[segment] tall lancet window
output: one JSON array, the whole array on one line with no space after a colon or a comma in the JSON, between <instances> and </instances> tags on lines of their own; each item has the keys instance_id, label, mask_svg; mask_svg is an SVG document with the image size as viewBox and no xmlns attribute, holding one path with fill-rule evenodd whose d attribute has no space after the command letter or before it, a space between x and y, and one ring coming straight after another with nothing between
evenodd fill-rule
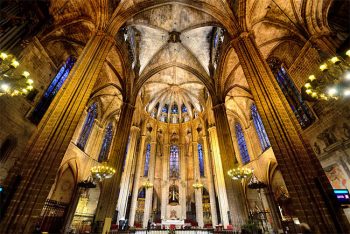
<instances>
[{"instance_id":1,"label":"tall lancet window","mask_svg":"<svg viewBox=\"0 0 350 234\"><path fill-rule=\"evenodd\" d=\"M59 90L62 86L64 82L67 78L76 60L75 58L71 57L69 57L65 63L60 69L56 75L52 80L49 86L45 92L41 99L31 114L30 119L33 123L38 124L42 118L49 107L55 96Z\"/></svg>"},{"instance_id":2,"label":"tall lancet window","mask_svg":"<svg viewBox=\"0 0 350 234\"><path fill-rule=\"evenodd\" d=\"M264 151L271 146L268 138L263 124L260 116L254 103L251 107L252 118L254 123L255 128L259 138L262 150Z\"/></svg>"},{"instance_id":3,"label":"tall lancet window","mask_svg":"<svg viewBox=\"0 0 350 234\"><path fill-rule=\"evenodd\" d=\"M203 151L202 144L198 144L198 152L199 166L200 176L203 177L204 177L204 162Z\"/></svg>"},{"instance_id":4,"label":"tall lancet window","mask_svg":"<svg viewBox=\"0 0 350 234\"><path fill-rule=\"evenodd\" d=\"M145 158L144 171L144 175L145 177L148 176L149 166L151 146L150 144L147 144Z\"/></svg>"},{"instance_id":5,"label":"tall lancet window","mask_svg":"<svg viewBox=\"0 0 350 234\"><path fill-rule=\"evenodd\" d=\"M240 156L241 154L242 163L245 164L249 162L250 161L250 157L248 151L246 143L244 136L244 134L241 126L238 122L235 126L235 130L237 141L239 146Z\"/></svg>"},{"instance_id":6,"label":"tall lancet window","mask_svg":"<svg viewBox=\"0 0 350 234\"><path fill-rule=\"evenodd\" d=\"M178 146L174 145L171 145L170 147L170 151L169 168L169 173L170 177L179 177L179 150Z\"/></svg>"},{"instance_id":7,"label":"tall lancet window","mask_svg":"<svg viewBox=\"0 0 350 234\"><path fill-rule=\"evenodd\" d=\"M97 103L93 103L89 108L88 111L80 136L78 140L77 145L81 150L84 150L85 147L88 139L90 135L95 119L97 116Z\"/></svg>"},{"instance_id":8,"label":"tall lancet window","mask_svg":"<svg viewBox=\"0 0 350 234\"><path fill-rule=\"evenodd\" d=\"M102 162L107 160L108 158L110 147L112 142L113 134L113 127L112 123L109 123L107 126L104 137L101 148L100 153L98 159L99 162Z\"/></svg>"},{"instance_id":9,"label":"tall lancet window","mask_svg":"<svg viewBox=\"0 0 350 234\"><path fill-rule=\"evenodd\" d=\"M271 69L282 91L288 102L298 121L302 128L304 129L311 125L315 121L315 117L307 105L303 100L300 93L292 80L289 76L282 63L279 59L275 58L270 58L268 62Z\"/></svg>"}]
</instances>

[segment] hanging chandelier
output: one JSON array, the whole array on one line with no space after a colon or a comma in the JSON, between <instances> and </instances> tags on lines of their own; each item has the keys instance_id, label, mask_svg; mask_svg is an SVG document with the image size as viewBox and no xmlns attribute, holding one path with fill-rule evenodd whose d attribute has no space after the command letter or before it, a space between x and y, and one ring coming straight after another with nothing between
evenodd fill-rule
<instances>
[{"instance_id":1,"label":"hanging chandelier","mask_svg":"<svg viewBox=\"0 0 350 234\"><path fill-rule=\"evenodd\" d=\"M192 185L194 189L198 190L199 189L203 188L203 184L199 182L198 178L195 183Z\"/></svg>"},{"instance_id":2,"label":"hanging chandelier","mask_svg":"<svg viewBox=\"0 0 350 234\"><path fill-rule=\"evenodd\" d=\"M30 73L27 71L20 72L19 63L13 55L2 52L0 52L0 96L5 95L15 96L20 95L27 95L33 88L33 81L30 77Z\"/></svg>"},{"instance_id":3,"label":"hanging chandelier","mask_svg":"<svg viewBox=\"0 0 350 234\"><path fill-rule=\"evenodd\" d=\"M231 169L227 172L230 177L234 180L240 180L248 177L252 175L253 171L252 169L243 167L239 167Z\"/></svg>"},{"instance_id":4,"label":"hanging chandelier","mask_svg":"<svg viewBox=\"0 0 350 234\"><path fill-rule=\"evenodd\" d=\"M307 81L302 88L302 92L305 99L310 101L321 100L329 100L350 97L350 65L349 61L350 55L350 49L345 54L348 60L348 61L339 56L335 56L322 63L319 67L319 69L316 73L309 76Z\"/></svg>"},{"instance_id":5,"label":"hanging chandelier","mask_svg":"<svg viewBox=\"0 0 350 234\"><path fill-rule=\"evenodd\" d=\"M151 180L148 179L145 183L144 181L143 188L144 186L147 190L148 189L153 187L153 183L149 181Z\"/></svg>"},{"instance_id":6,"label":"hanging chandelier","mask_svg":"<svg viewBox=\"0 0 350 234\"><path fill-rule=\"evenodd\" d=\"M92 177L101 181L105 179L111 178L115 173L117 171L114 168L107 165L107 162L103 162L102 165L95 166L91 168Z\"/></svg>"},{"instance_id":7,"label":"hanging chandelier","mask_svg":"<svg viewBox=\"0 0 350 234\"><path fill-rule=\"evenodd\" d=\"M250 189L259 189L267 187L268 186L264 183L258 180L256 176L255 177L254 173L250 181L247 186Z\"/></svg>"}]
</instances>

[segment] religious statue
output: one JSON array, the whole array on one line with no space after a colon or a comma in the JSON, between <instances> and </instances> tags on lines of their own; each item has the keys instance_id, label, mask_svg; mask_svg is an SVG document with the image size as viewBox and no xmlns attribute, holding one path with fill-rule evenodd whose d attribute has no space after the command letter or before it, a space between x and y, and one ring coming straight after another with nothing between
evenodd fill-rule
<instances>
[{"instance_id":1,"label":"religious statue","mask_svg":"<svg viewBox=\"0 0 350 234\"><path fill-rule=\"evenodd\" d=\"M177 219L177 214L176 210L171 210L170 213L170 219Z\"/></svg>"}]
</instances>

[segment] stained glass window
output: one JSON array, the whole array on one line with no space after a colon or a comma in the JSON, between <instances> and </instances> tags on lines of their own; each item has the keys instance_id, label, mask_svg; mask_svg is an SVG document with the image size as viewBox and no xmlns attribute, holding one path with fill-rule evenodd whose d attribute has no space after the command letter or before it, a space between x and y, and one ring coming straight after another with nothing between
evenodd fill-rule
<instances>
[{"instance_id":1,"label":"stained glass window","mask_svg":"<svg viewBox=\"0 0 350 234\"><path fill-rule=\"evenodd\" d=\"M182 113L187 113L187 108L183 103L181 110L182 108Z\"/></svg>"},{"instance_id":2,"label":"stained glass window","mask_svg":"<svg viewBox=\"0 0 350 234\"><path fill-rule=\"evenodd\" d=\"M174 114L178 114L178 108L177 104L175 104L172 106L171 113Z\"/></svg>"},{"instance_id":3,"label":"stained glass window","mask_svg":"<svg viewBox=\"0 0 350 234\"><path fill-rule=\"evenodd\" d=\"M148 176L149 166L150 157L151 145L149 144L147 144L145 157L144 172L144 176Z\"/></svg>"},{"instance_id":4,"label":"stained glass window","mask_svg":"<svg viewBox=\"0 0 350 234\"><path fill-rule=\"evenodd\" d=\"M203 177L204 177L204 162L203 153L203 149L201 144L198 144L198 154L199 164L200 176Z\"/></svg>"},{"instance_id":5,"label":"stained glass window","mask_svg":"<svg viewBox=\"0 0 350 234\"><path fill-rule=\"evenodd\" d=\"M100 162L106 161L108 158L108 156L110 148L112 142L113 134L113 127L112 123L109 123L107 126L104 137L101 148L98 160Z\"/></svg>"},{"instance_id":6,"label":"stained glass window","mask_svg":"<svg viewBox=\"0 0 350 234\"><path fill-rule=\"evenodd\" d=\"M244 134L241 126L238 122L235 127L236 136L239 147L239 149L241 157L243 164L249 163L250 159L246 143L244 136Z\"/></svg>"},{"instance_id":7,"label":"stained glass window","mask_svg":"<svg viewBox=\"0 0 350 234\"><path fill-rule=\"evenodd\" d=\"M314 122L315 118L313 114L307 105L302 99L301 94L296 87L294 83L283 66L281 61L276 58L269 58L269 65L271 69L274 74L277 81L288 102L298 121L302 128L304 129L311 125Z\"/></svg>"},{"instance_id":8,"label":"stained glass window","mask_svg":"<svg viewBox=\"0 0 350 234\"><path fill-rule=\"evenodd\" d=\"M179 150L178 146L175 145L171 145L170 148L170 152L169 167L169 171L170 177L179 177Z\"/></svg>"},{"instance_id":9,"label":"stained glass window","mask_svg":"<svg viewBox=\"0 0 350 234\"><path fill-rule=\"evenodd\" d=\"M97 103L93 103L89 108L88 111L79 139L77 143L77 145L80 149L84 150L85 147L89 136L91 132L95 119L97 116Z\"/></svg>"},{"instance_id":10,"label":"stained glass window","mask_svg":"<svg viewBox=\"0 0 350 234\"><path fill-rule=\"evenodd\" d=\"M146 190L147 189L143 188L139 191L138 198L143 198L143 200L146 196Z\"/></svg>"},{"instance_id":11,"label":"stained glass window","mask_svg":"<svg viewBox=\"0 0 350 234\"><path fill-rule=\"evenodd\" d=\"M263 124L260 116L255 105L253 104L251 107L252 118L254 123L254 125L260 141L261 147L263 151L270 147L270 143L268 138Z\"/></svg>"},{"instance_id":12,"label":"stained glass window","mask_svg":"<svg viewBox=\"0 0 350 234\"><path fill-rule=\"evenodd\" d=\"M69 57L65 63L60 69L56 75L52 80L49 86L45 92L41 99L31 114L30 119L33 123L38 124L42 118L49 107L55 96L67 78L76 60L75 58L71 57Z\"/></svg>"},{"instance_id":13,"label":"stained glass window","mask_svg":"<svg viewBox=\"0 0 350 234\"><path fill-rule=\"evenodd\" d=\"M168 106L169 105L165 104L162 109L163 114L164 113L168 113Z\"/></svg>"}]
</instances>

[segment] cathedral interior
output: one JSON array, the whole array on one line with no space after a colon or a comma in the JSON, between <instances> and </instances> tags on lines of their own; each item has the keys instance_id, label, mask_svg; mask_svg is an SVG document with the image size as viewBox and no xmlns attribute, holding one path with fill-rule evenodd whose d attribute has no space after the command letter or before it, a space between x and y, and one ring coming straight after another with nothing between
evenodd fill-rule
<instances>
[{"instance_id":1,"label":"cathedral interior","mask_svg":"<svg viewBox=\"0 0 350 234\"><path fill-rule=\"evenodd\" d=\"M146 233L168 233L169 228L172 232L195 233L349 233L350 205L350 0L69 0L1 0L0 8L0 233Z\"/></svg>"}]
</instances>

